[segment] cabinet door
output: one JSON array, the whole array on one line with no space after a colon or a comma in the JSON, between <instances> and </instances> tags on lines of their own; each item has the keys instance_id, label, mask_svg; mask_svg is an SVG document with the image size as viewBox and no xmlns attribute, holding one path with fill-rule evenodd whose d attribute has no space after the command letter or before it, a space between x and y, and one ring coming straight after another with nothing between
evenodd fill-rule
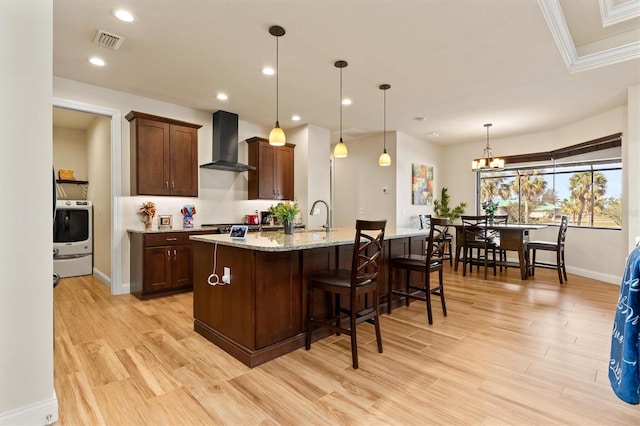
<instances>
[{"instance_id":1,"label":"cabinet door","mask_svg":"<svg viewBox=\"0 0 640 426\"><path fill-rule=\"evenodd\" d=\"M143 290L145 293L163 290L171 287L172 260L171 251L172 247L168 246L161 246L144 249Z\"/></svg>"},{"instance_id":2,"label":"cabinet door","mask_svg":"<svg viewBox=\"0 0 640 426\"><path fill-rule=\"evenodd\" d=\"M192 247L190 243L189 245L177 245L170 247L172 259L171 282L171 287L184 287L191 286L193 282L192 275Z\"/></svg>"},{"instance_id":3,"label":"cabinet door","mask_svg":"<svg viewBox=\"0 0 640 426\"><path fill-rule=\"evenodd\" d=\"M170 173L169 166L169 124L146 119L138 118L134 129L136 140L136 176L130 177L136 180L137 184L137 193L147 195L169 195L169 180Z\"/></svg>"},{"instance_id":4,"label":"cabinet door","mask_svg":"<svg viewBox=\"0 0 640 426\"><path fill-rule=\"evenodd\" d=\"M169 191L171 195L180 196L198 196L198 168L197 161L198 157L197 138L197 129L184 126L174 125L170 125L170 137L168 162L169 164Z\"/></svg>"},{"instance_id":5,"label":"cabinet door","mask_svg":"<svg viewBox=\"0 0 640 426\"><path fill-rule=\"evenodd\" d=\"M276 165L276 149L268 144L260 143L259 147L258 164L258 198L263 199L277 199L276 194L276 173L275 169Z\"/></svg>"},{"instance_id":6,"label":"cabinet door","mask_svg":"<svg viewBox=\"0 0 640 426\"><path fill-rule=\"evenodd\" d=\"M274 177L276 192L276 199L289 200L294 200L294 195L293 180L294 172L294 152L292 148L286 146L276 150L275 155Z\"/></svg>"}]
</instances>

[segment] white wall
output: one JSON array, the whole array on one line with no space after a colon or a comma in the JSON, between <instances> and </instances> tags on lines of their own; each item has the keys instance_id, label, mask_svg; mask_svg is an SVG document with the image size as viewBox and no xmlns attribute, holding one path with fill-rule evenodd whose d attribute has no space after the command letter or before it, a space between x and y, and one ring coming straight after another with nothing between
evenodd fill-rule
<instances>
[{"instance_id":1,"label":"white wall","mask_svg":"<svg viewBox=\"0 0 640 426\"><path fill-rule=\"evenodd\" d=\"M579 143L616 133L623 132L623 147L630 143L635 146L635 159L629 157L623 148L623 168L627 170L639 164L637 142L630 141L628 137L627 107L619 107L555 130L509 138L497 139L491 138L491 147L495 155L508 155L546 151ZM567 233L566 250L566 260L568 272L609 282L619 284L628 252L628 239L625 223L622 230L603 230L570 228ZM467 213L475 212L475 174L469 169L472 158L480 155L486 141L480 133L477 142L451 146L446 149L443 164L444 173L442 185L447 186L453 202L466 201L468 205ZM623 188L623 204L628 205L638 205L637 182L638 174L635 173L636 181L629 181L630 187L637 188L626 194ZM531 238L555 241L557 237L557 227L551 227L532 233ZM640 115L629 119L637 125ZM494 122L494 129L500 124ZM636 209L635 218L639 217Z\"/></svg>"},{"instance_id":2,"label":"white wall","mask_svg":"<svg viewBox=\"0 0 640 426\"><path fill-rule=\"evenodd\" d=\"M395 168L397 186L397 223L398 227L419 228L418 214L433 214L433 205L412 205L412 164L428 165L434 167L434 199L440 198L440 189L442 185L442 162L444 150L442 146L416 138L401 132L397 132L397 157Z\"/></svg>"},{"instance_id":3,"label":"white wall","mask_svg":"<svg viewBox=\"0 0 640 426\"><path fill-rule=\"evenodd\" d=\"M2 146L0 161L0 179L3 183L0 223L10 225L2 227L3 249L0 258L0 343L0 424L41 424L57 420L57 404L53 383L53 295L52 280L53 266L51 242L52 238L52 118L51 109L52 87L52 0L0 1L0 48L3 64L0 74L0 139Z\"/></svg>"},{"instance_id":4,"label":"white wall","mask_svg":"<svg viewBox=\"0 0 640 426\"><path fill-rule=\"evenodd\" d=\"M53 126L53 164L57 177L59 169L70 169L74 171L74 178L77 180L87 180L87 157L86 134L85 130L67 128L65 127Z\"/></svg>"},{"instance_id":5,"label":"white wall","mask_svg":"<svg viewBox=\"0 0 640 426\"><path fill-rule=\"evenodd\" d=\"M382 132L347 141L348 157L335 159L335 186L334 227L354 227L356 219L372 220L387 219L387 227L396 227L396 184L395 169L393 165L396 160L395 147L395 132L387 132L387 151L392 159L392 166L382 168L378 164L378 158L383 149L383 143ZM387 193L383 195L383 188L387 188Z\"/></svg>"},{"instance_id":6,"label":"white wall","mask_svg":"<svg viewBox=\"0 0 640 426\"><path fill-rule=\"evenodd\" d=\"M111 269L111 240L110 236L111 224L111 150L110 117L96 117L86 131L87 179L89 183L86 199L91 200L93 207L93 232L94 246L93 250L94 272L101 280L108 284L110 279Z\"/></svg>"},{"instance_id":7,"label":"white wall","mask_svg":"<svg viewBox=\"0 0 640 426\"><path fill-rule=\"evenodd\" d=\"M310 229L320 228L325 222L327 213L321 205L321 213L313 216L309 215L311 204L316 200L321 199L330 204L330 130L312 125L304 125L287 131L287 141L296 144L294 151L295 155L295 200L301 209L300 216L302 222Z\"/></svg>"},{"instance_id":8,"label":"white wall","mask_svg":"<svg viewBox=\"0 0 640 426\"><path fill-rule=\"evenodd\" d=\"M640 135L640 85L629 88L628 93L627 131L623 141L624 174L623 193L627 195L622 198L626 200L626 207L624 208L623 225L627 230L627 252L630 252L635 246L635 239L640 236Z\"/></svg>"}]
</instances>

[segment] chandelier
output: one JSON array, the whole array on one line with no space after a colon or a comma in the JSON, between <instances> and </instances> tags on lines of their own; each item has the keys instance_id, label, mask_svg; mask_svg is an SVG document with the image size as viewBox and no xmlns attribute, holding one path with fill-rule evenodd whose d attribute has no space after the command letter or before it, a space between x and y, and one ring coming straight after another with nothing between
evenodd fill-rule
<instances>
[{"instance_id":1,"label":"chandelier","mask_svg":"<svg viewBox=\"0 0 640 426\"><path fill-rule=\"evenodd\" d=\"M489 143L489 129L492 125L491 122L483 125L487 130L487 143L485 148L481 157L472 161L472 171L484 171L499 170L504 168L504 159L498 158L493 156Z\"/></svg>"}]
</instances>

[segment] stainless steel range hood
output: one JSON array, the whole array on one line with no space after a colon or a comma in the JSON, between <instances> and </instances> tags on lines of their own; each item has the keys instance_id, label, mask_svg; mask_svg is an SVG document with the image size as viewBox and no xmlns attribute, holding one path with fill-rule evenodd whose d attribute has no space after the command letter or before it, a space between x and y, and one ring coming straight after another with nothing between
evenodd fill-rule
<instances>
[{"instance_id":1,"label":"stainless steel range hood","mask_svg":"<svg viewBox=\"0 0 640 426\"><path fill-rule=\"evenodd\" d=\"M240 172L244 171L255 170L255 167L240 163L238 163L238 115L227 111L219 110L213 114L212 160L212 162L200 165L201 168Z\"/></svg>"}]
</instances>

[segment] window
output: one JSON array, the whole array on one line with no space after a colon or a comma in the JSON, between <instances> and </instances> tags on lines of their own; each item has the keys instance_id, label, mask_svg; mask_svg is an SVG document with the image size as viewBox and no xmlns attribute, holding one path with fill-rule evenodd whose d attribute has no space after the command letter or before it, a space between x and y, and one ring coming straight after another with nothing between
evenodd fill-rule
<instances>
[{"instance_id":1,"label":"window","mask_svg":"<svg viewBox=\"0 0 640 426\"><path fill-rule=\"evenodd\" d=\"M610 144L605 149L588 151L588 156L583 152L557 160L537 161L535 164L529 163L515 164L510 161L503 171L478 173L477 181L478 195L478 214L481 211L480 203L490 198L499 204L498 214L508 214L510 223L527 223L558 224L562 215L568 215L572 226L621 229L622 207L622 165L619 152L619 146L612 148ZM518 156L518 160L527 159L526 155ZM540 160L540 154L531 154Z\"/></svg>"}]
</instances>

